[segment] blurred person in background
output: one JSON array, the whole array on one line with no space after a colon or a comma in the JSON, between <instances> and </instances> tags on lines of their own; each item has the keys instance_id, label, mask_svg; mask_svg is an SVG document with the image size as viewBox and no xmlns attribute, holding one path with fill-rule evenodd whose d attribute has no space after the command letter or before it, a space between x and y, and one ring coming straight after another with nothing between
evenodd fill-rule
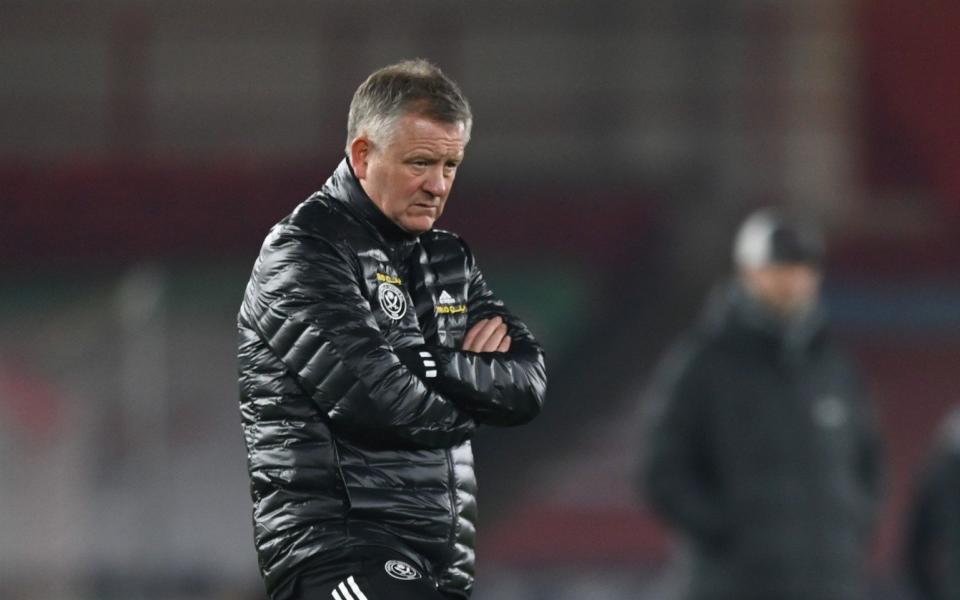
<instances>
[{"instance_id":1,"label":"blurred person in background","mask_svg":"<svg viewBox=\"0 0 960 600\"><path fill-rule=\"evenodd\" d=\"M680 596L692 600L849 600L863 598L865 559L878 505L879 443L872 410L854 367L829 333L819 301L824 249L820 232L810 224L766 208L750 216L741 227L734 246L736 277L711 297L701 321L676 344L661 365L652 385L641 477L646 499L657 514L680 533L684 542Z\"/></svg>"},{"instance_id":2,"label":"blurred person in background","mask_svg":"<svg viewBox=\"0 0 960 600\"><path fill-rule=\"evenodd\" d=\"M471 437L479 425L511 426L527 422L540 412L546 384L543 352L532 334L490 290L467 244L455 234L432 228L444 208L470 136L472 114L457 85L431 63L415 59L386 67L371 74L355 93L349 111L346 157L322 187L271 230L256 261L239 314L240 405L251 481L256 548L268 592L273 599L395 600L469 597L473 586L476 496Z\"/></svg>"},{"instance_id":3,"label":"blurred person in background","mask_svg":"<svg viewBox=\"0 0 960 600\"><path fill-rule=\"evenodd\" d=\"M908 524L906 543L907 572L911 583L923 600L960 600L960 408L956 408L946 420L929 459L919 479Z\"/></svg>"}]
</instances>

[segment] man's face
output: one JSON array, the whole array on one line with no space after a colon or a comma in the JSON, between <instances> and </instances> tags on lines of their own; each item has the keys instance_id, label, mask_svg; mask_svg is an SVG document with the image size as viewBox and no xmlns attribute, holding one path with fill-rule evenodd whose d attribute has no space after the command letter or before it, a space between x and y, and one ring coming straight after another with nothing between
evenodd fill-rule
<instances>
[{"instance_id":1,"label":"man's face","mask_svg":"<svg viewBox=\"0 0 960 600\"><path fill-rule=\"evenodd\" d=\"M776 264L757 268L746 269L741 272L741 277L746 287L751 294L780 316L787 318L800 314L813 307L817 301L821 282L821 272L813 266L802 264Z\"/></svg>"},{"instance_id":2,"label":"man's face","mask_svg":"<svg viewBox=\"0 0 960 600\"><path fill-rule=\"evenodd\" d=\"M400 227L410 233L419 234L430 230L443 211L465 149L465 127L463 123L443 123L415 114L407 114L399 119L391 137L379 144L364 136L358 137L351 145L351 162L364 190L385 215Z\"/></svg>"}]
</instances>

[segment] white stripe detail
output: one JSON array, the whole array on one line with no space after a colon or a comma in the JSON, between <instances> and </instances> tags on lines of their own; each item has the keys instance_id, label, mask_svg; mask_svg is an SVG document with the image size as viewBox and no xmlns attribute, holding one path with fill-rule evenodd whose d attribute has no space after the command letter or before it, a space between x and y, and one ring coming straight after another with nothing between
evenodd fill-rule
<instances>
[{"instance_id":1,"label":"white stripe detail","mask_svg":"<svg viewBox=\"0 0 960 600\"><path fill-rule=\"evenodd\" d=\"M364 593L360 589L358 585L357 585L353 576L350 576L347 580L351 588L356 596L358 600L368 600Z\"/></svg>"},{"instance_id":2,"label":"white stripe detail","mask_svg":"<svg viewBox=\"0 0 960 600\"><path fill-rule=\"evenodd\" d=\"M432 356L430 353L430 352L425 351L421 351L420 353L419 351L419 356L425 358L432 358Z\"/></svg>"},{"instance_id":3,"label":"white stripe detail","mask_svg":"<svg viewBox=\"0 0 960 600\"><path fill-rule=\"evenodd\" d=\"M339 589L343 596L344 600L355 600L351 594L348 590L346 585L344 581L341 581L338 586L338 590Z\"/></svg>"},{"instance_id":4,"label":"white stripe detail","mask_svg":"<svg viewBox=\"0 0 960 600\"><path fill-rule=\"evenodd\" d=\"M437 376L438 371L434 369L435 370L430 370L426 371L425 376L427 378L436 378Z\"/></svg>"},{"instance_id":5,"label":"white stripe detail","mask_svg":"<svg viewBox=\"0 0 960 600\"><path fill-rule=\"evenodd\" d=\"M336 600L343 600L343 599L338 592L337 589L333 589L332 593L332 597Z\"/></svg>"},{"instance_id":6,"label":"white stripe detail","mask_svg":"<svg viewBox=\"0 0 960 600\"><path fill-rule=\"evenodd\" d=\"M435 367L437 363L433 360L424 360L423 363L425 367Z\"/></svg>"}]
</instances>

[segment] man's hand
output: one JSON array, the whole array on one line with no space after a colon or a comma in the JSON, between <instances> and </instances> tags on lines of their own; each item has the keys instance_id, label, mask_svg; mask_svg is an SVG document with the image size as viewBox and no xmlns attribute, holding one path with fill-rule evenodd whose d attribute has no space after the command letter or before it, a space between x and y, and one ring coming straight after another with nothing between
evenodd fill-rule
<instances>
[{"instance_id":1,"label":"man's hand","mask_svg":"<svg viewBox=\"0 0 960 600\"><path fill-rule=\"evenodd\" d=\"M497 316L477 322L467 333L464 339L462 350L472 352L507 352L511 344L511 337L507 334L508 330L506 324L500 316Z\"/></svg>"}]
</instances>

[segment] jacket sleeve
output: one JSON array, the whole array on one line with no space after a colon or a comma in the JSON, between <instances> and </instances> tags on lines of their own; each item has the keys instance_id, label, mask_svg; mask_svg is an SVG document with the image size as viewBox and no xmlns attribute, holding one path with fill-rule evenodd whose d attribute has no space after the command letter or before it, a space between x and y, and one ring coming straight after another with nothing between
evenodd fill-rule
<instances>
[{"instance_id":1,"label":"jacket sleeve","mask_svg":"<svg viewBox=\"0 0 960 600\"><path fill-rule=\"evenodd\" d=\"M474 421L440 393L431 390L402 364L378 327L369 304L362 294L359 282L359 266L330 242L289 226L271 235L255 269L245 309L258 333L328 416L333 426L345 433L362 437L370 442L432 448L458 444L470 435L475 427Z\"/></svg>"},{"instance_id":2,"label":"jacket sleeve","mask_svg":"<svg viewBox=\"0 0 960 600\"><path fill-rule=\"evenodd\" d=\"M431 385L446 395L463 410L473 416L479 423L500 426L525 424L539 414L543 404L546 390L546 376L543 350L524 323L512 314L488 287L471 253L467 249L467 257L470 276L468 298L468 329L481 320L501 315L507 325L512 341L509 352L470 352L444 347L429 347L430 351L437 357L438 375Z\"/></svg>"},{"instance_id":3,"label":"jacket sleeve","mask_svg":"<svg viewBox=\"0 0 960 600\"><path fill-rule=\"evenodd\" d=\"M647 398L644 446L646 450L641 461L640 477L645 499L654 511L668 523L703 543L715 545L726 541L730 527L715 485L715 475L706 443L709 438L709 397L698 383L697 361L688 341L673 348L657 371Z\"/></svg>"}]
</instances>

